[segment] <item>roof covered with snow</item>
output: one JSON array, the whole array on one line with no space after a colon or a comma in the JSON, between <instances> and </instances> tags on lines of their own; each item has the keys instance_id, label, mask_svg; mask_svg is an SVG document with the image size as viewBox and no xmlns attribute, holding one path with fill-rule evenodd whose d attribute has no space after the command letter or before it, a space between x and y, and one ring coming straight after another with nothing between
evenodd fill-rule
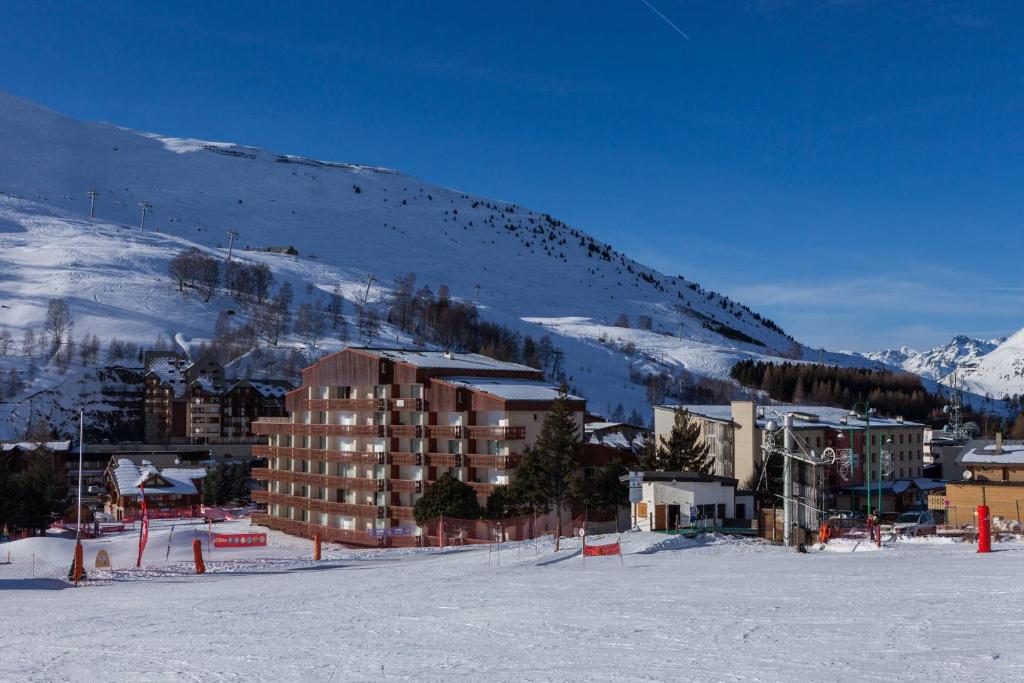
<instances>
[{"instance_id":1,"label":"roof covered with snow","mask_svg":"<svg viewBox=\"0 0 1024 683\"><path fill-rule=\"evenodd\" d=\"M68 439L61 441L35 442L4 442L0 443L0 451L7 452L15 450L30 451L34 451L41 448L51 451L65 451L69 450L71 443Z\"/></svg>"},{"instance_id":2,"label":"roof covered with snow","mask_svg":"<svg viewBox=\"0 0 1024 683\"><path fill-rule=\"evenodd\" d=\"M479 354L450 352L414 349L385 349L353 347L394 361L409 364L421 368L453 370L497 370L539 372L534 368L516 363L501 361Z\"/></svg>"},{"instance_id":3,"label":"roof covered with snow","mask_svg":"<svg viewBox=\"0 0 1024 683\"><path fill-rule=\"evenodd\" d=\"M961 460L962 464L1024 464L1024 442L1003 442L1001 453L997 452L996 444L992 443L972 447L964 453Z\"/></svg>"},{"instance_id":4,"label":"roof covered with snow","mask_svg":"<svg viewBox=\"0 0 1024 683\"><path fill-rule=\"evenodd\" d=\"M186 495L199 493L192 480L200 480L206 477L206 470L202 468L167 468L160 470L149 461L144 459L139 465L128 458L119 458L112 472L119 496L140 496L140 485L158 476L165 480L170 486L145 486L153 493Z\"/></svg>"},{"instance_id":5,"label":"roof covered with snow","mask_svg":"<svg viewBox=\"0 0 1024 683\"><path fill-rule=\"evenodd\" d=\"M169 385L177 396L183 395L186 387L185 372L192 363L183 359L176 359L168 357L163 357L152 360L147 371L147 376L156 376L161 382Z\"/></svg>"},{"instance_id":6,"label":"roof covered with snow","mask_svg":"<svg viewBox=\"0 0 1024 683\"><path fill-rule=\"evenodd\" d=\"M863 430L866 426L891 428L908 427L925 427L921 423L872 415L869 421L851 415L849 410L837 407L809 405L783 404L782 405L760 406L756 407L757 423L759 428L764 429L770 421L781 422L779 415L794 414L794 429L812 429L826 427L842 430ZM658 406L665 409L682 408L695 415L719 421L726 422L733 420L732 406L728 404L714 404L708 405L692 404L675 406L670 405Z\"/></svg>"},{"instance_id":7,"label":"roof covered with snow","mask_svg":"<svg viewBox=\"0 0 1024 683\"><path fill-rule=\"evenodd\" d=\"M250 387L266 398L276 397L277 398L283 398L287 393L295 388L293 384L285 380L254 380L245 379L235 382L227 391L229 392L239 387Z\"/></svg>"},{"instance_id":8,"label":"roof covered with snow","mask_svg":"<svg viewBox=\"0 0 1024 683\"><path fill-rule=\"evenodd\" d=\"M553 401L559 397L559 389L547 382L536 380L500 378L456 377L445 377L443 381L473 390L490 394L511 401ZM579 397L569 394L567 399L577 401L585 400Z\"/></svg>"}]
</instances>

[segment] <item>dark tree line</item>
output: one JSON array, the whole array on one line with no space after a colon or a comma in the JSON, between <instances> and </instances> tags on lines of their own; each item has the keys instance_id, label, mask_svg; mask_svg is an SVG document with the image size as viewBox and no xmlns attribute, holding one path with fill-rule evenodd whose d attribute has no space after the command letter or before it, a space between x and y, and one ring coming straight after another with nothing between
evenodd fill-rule
<instances>
[{"instance_id":1,"label":"dark tree line","mask_svg":"<svg viewBox=\"0 0 1024 683\"><path fill-rule=\"evenodd\" d=\"M222 463L210 469L203 482L202 499L204 505L222 505L227 503L246 504L250 498L250 485L251 479L249 467L241 463L226 465Z\"/></svg>"},{"instance_id":2,"label":"dark tree line","mask_svg":"<svg viewBox=\"0 0 1024 683\"><path fill-rule=\"evenodd\" d=\"M733 366L731 376L745 386L764 391L773 399L784 402L837 406L843 408L852 408L857 402L868 401L879 413L887 415L901 415L909 419L922 421L943 416L942 410L948 401L945 397L927 392L918 376L906 373L858 368L846 368L817 364L798 364L790 363L776 364L745 360Z\"/></svg>"},{"instance_id":3,"label":"dark tree line","mask_svg":"<svg viewBox=\"0 0 1024 683\"><path fill-rule=\"evenodd\" d=\"M72 502L63 463L58 456L45 453L18 454L6 454L0 458L0 529L6 528L12 533L19 531L43 532L56 520L64 514Z\"/></svg>"},{"instance_id":4,"label":"dark tree line","mask_svg":"<svg viewBox=\"0 0 1024 683\"><path fill-rule=\"evenodd\" d=\"M455 351L478 353L504 361L519 362L544 371L550 378L557 379L562 375L561 353L546 335L536 342L530 335L523 338L516 332L500 324L481 320L476 305L452 299L448 287L442 284L436 293L428 286L416 287L416 274L410 274L396 279L394 292L387 315L388 322L413 336L418 343L432 343Z\"/></svg>"}]
</instances>

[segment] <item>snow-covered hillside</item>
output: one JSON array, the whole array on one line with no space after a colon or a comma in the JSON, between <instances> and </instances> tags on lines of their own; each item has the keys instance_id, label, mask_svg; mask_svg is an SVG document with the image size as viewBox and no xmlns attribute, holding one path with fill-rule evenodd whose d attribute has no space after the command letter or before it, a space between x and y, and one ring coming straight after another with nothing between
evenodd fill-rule
<instances>
[{"instance_id":1,"label":"snow-covered hillside","mask_svg":"<svg viewBox=\"0 0 1024 683\"><path fill-rule=\"evenodd\" d=\"M513 204L438 187L389 169L311 160L228 143L169 138L106 124L77 121L0 92L0 322L17 340L26 328L40 326L49 297L67 298L75 321L74 335L94 334L104 341L114 337L149 345L159 334L186 348L211 337L218 314L238 306L222 291L203 304L195 294L180 294L167 273L172 256L192 246L224 259L230 230L238 231L233 254L244 263L269 265L278 282L291 282L297 304L319 300L338 285L351 313L364 296L383 312L396 278L414 271L417 286L448 287L453 298L477 303L481 317L537 339L547 333L563 353L563 368L573 389L589 399L592 411L608 413L617 405L647 413L647 396L637 377L657 372L726 379L733 362L742 359L797 359L869 366L871 359L808 349L753 311L680 276L667 276L644 266L554 217ZM19 396L8 395L7 415L29 415L23 397L69 379L44 369ZM342 346L336 339L309 350L292 338L284 341L307 358ZM412 340L385 324L375 343L409 344ZM263 246L294 246L299 256L262 252ZM26 369L24 359L5 357L0 370ZM144 233L140 230L140 201L151 204ZM95 219L89 219L89 190L96 190ZM259 367L252 357L237 367Z\"/></svg>"},{"instance_id":2,"label":"snow-covered hillside","mask_svg":"<svg viewBox=\"0 0 1024 683\"><path fill-rule=\"evenodd\" d=\"M867 358L931 379L940 380L956 370L967 370L977 365L979 359L992 351L1006 341L1006 337L989 340L982 340L971 338L965 335L957 335L949 343L924 351L918 351L905 346L898 349L891 349L863 354Z\"/></svg>"},{"instance_id":3,"label":"snow-covered hillside","mask_svg":"<svg viewBox=\"0 0 1024 683\"><path fill-rule=\"evenodd\" d=\"M991 396L998 399L1008 396L1017 396L1024 395L1024 328L1004 341L994 349L969 366L964 367L960 373L964 389L977 394Z\"/></svg>"}]
</instances>

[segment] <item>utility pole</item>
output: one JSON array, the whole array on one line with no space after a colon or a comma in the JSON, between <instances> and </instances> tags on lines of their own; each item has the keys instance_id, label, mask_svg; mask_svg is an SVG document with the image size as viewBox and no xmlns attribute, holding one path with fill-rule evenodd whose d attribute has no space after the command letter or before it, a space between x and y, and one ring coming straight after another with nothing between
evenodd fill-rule
<instances>
[{"instance_id":1,"label":"utility pole","mask_svg":"<svg viewBox=\"0 0 1024 683\"><path fill-rule=\"evenodd\" d=\"M140 227L140 232L144 232L146 216L148 212L152 210L152 204L147 201L142 201L137 204L142 210L141 216Z\"/></svg>"},{"instance_id":2,"label":"utility pole","mask_svg":"<svg viewBox=\"0 0 1024 683\"><path fill-rule=\"evenodd\" d=\"M230 262L232 254L233 243L238 234L236 230L232 229L232 230L227 231L229 238L229 248L227 257L227 261Z\"/></svg>"},{"instance_id":3,"label":"utility pole","mask_svg":"<svg viewBox=\"0 0 1024 683\"><path fill-rule=\"evenodd\" d=\"M94 212L95 204L95 200L99 193L94 189L90 189L87 193L90 199L90 211L89 218L92 219L95 217L95 210Z\"/></svg>"},{"instance_id":4,"label":"utility pole","mask_svg":"<svg viewBox=\"0 0 1024 683\"><path fill-rule=\"evenodd\" d=\"M793 520L793 493L792 458L787 455L784 459L783 466L783 494L784 516L783 543L784 547L791 547L792 543L791 535ZM794 447L792 430L794 418L792 413L787 413L784 417L784 449L787 454L793 454Z\"/></svg>"},{"instance_id":5,"label":"utility pole","mask_svg":"<svg viewBox=\"0 0 1024 683\"><path fill-rule=\"evenodd\" d=\"M362 304L364 308L368 300L368 296L370 288L373 282L377 279L374 274L368 274L368 280L366 290L365 290Z\"/></svg>"},{"instance_id":6,"label":"utility pole","mask_svg":"<svg viewBox=\"0 0 1024 683\"><path fill-rule=\"evenodd\" d=\"M474 286L475 298L475 304L478 308L479 306L479 297L481 288L480 284L475 284Z\"/></svg>"}]
</instances>

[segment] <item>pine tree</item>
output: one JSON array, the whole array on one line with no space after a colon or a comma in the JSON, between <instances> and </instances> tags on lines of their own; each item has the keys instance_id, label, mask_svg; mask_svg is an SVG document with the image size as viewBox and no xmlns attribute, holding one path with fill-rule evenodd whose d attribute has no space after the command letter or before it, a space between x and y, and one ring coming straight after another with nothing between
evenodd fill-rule
<instances>
[{"instance_id":1,"label":"pine tree","mask_svg":"<svg viewBox=\"0 0 1024 683\"><path fill-rule=\"evenodd\" d=\"M654 471L671 471L709 473L713 470L714 459L710 454L710 446L702 438L699 423L691 419L688 411L680 409L675 411L674 424L667 439L662 444L652 448L645 448L641 455L641 463L645 470Z\"/></svg>"},{"instance_id":2,"label":"pine tree","mask_svg":"<svg viewBox=\"0 0 1024 683\"><path fill-rule=\"evenodd\" d=\"M417 524L422 525L428 521L443 516L466 519L475 519L480 517L481 510L476 498L476 494L471 486L455 478L451 473L446 472L437 479L434 484L430 485L416 502L413 511Z\"/></svg>"},{"instance_id":3,"label":"pine tree","mask_svg":"<svg viewBox=\"0 0 1024 683\"><path fill-rule=\"evenodd\" d=\"M532 498L535 505L540 505L544 509L554 509L556 516L556 531L555 550L559 550L561 533L561 514L566 505L573 502L573 481L582 466L582 455L583 447L579 428L574 418L568 399L567 389L563 384L558 398L552 403L551 409L546 417L540 433L528 455L529 462L523 463L517 468L513 484L516 489ZM522 464L527 464L525 471Z\"/></svg>"}]
</instances>

